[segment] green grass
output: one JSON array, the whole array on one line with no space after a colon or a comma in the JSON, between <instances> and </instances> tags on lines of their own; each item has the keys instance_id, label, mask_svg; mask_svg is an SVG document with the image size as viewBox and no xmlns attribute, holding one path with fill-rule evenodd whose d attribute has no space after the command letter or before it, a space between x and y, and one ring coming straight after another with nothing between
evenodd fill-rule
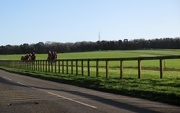
<instances>
[{"instance_id":1,"label":"green grass","mask_svg":"<svg viewBox=\"0 0 180 113\"><path fill-rule=\"evenodd\" d=\"M180 49L165 49L163 50L125 50L109 51L102 51L86 52L82 52L66 53L58 53L58 59L67 59L84 58L122 58L133 57L148 56L171 55L180 55ZM23 54L16 54L14 55L0 55L0 60L20 60L21 56L23 56ZM47 58L47 54L36 54L37 61L38 60L46 60Z\"/></svg>"},{"instance_id":2,"label":"green grass","mask_svg":"<svg viewBox=\"0 0 180 113\"><path fill-rule=\"evenodd\" d=\"M168 55L180 55L180 49L167 49L163 50L136 50L118 51L101 51L87 52L83 52L65 53L59 53L58 55L58 59L71 59L94 58L119 58L136 57L151 56ZM165 60L165 68L167 68L180 69L180 64L179 66L180 59L177 59L173 60ZM142 61L142 67L151 68L158 68L159 66L159 61L157 60L152 60L148 61ZM0 60L20 60L22 54L18 54L16 55L0 55ZM137 67L137 61L125 61L124 66L127 67ZM36 54L36 59L39 60L46 60L47 58L47 54ZM119 66L119 62L110 62L109 66L115 67ZM102 64L102 66L106 64L100 62L100 67ZM92 64L95 65L95 63Z\"/></svg>"},{"instance_id":3,"label":"green grass","mask_svg":"<svg viewBox=\"0 0 180 113\"><path fill-rule=\"evenodd\" d=\"M162 79L159 79L156 74L157 74L156 71L150 73L146 72L144 73L146 73L142 79L137 79L137 77L134 73L133 70L124 70L126 71L125 76L123 79L119 79L118 76L107 79L102 75L104 74L100 74L100 77L90 76L79 76L81 75L75 76L76 75L66 74L50 73L44 72L30 71L19 69L14 69L10 68L0 67L2 69L4 69L8 71L17 73L25 75L53 81L63 83L70 84L102 91L126 95L148 99L150 100L163 102L180 106L180 79L179 77L175 77L175 75L169 75L169 77L166 77Z\"/></svg>"},{"instance_id":4,"label":"green grass","mask_svg":"<svg viewBox=\"0 0 180 113\"><path fill-rule=\"evenodd\" d=\"M176 59L174 60L165 60L165 69L163 79L160 79L159 68L159 61L157 60L146 61L142 61L142 70L141 79L138 79L137 65L137 61L124 61L124 66L123 79L119 79L120 75L119 70L119 62L109 62L109 79L106 78L105 66L105 62L100 62L99 66L103 66L99 70L99 78L96 77L96 71L95 67L95 62L91 62L91 76L87 76L87 69L85 68L84 76L67 74L53 73L43 72L31 71L1 67L0 68L13 72L44 79L51 80L58 82L70 84L88 88L120 94L128 95L147 99L157 101L164 102L177 105L180 105L180 66L180 59ZM58 53L58 59L74 59L79 58L77 59L84 58L119 58L134 57L147 56L170 55L180 55L180 50L143 50L121 51L98 51L92 52ZM15 60L19 60L21 55L0 55L0 60L4 59ZM44 60L47 58L47 54L37 54L37 60ZM80 67L78 73L81 74L81 69ZM66 73L66 68L64 72ZM83 64L86 66L86 63ZM70 72L70 67L69 70ZM75 74L75 69L74 72Z\"/></svg>"}]
</instances>

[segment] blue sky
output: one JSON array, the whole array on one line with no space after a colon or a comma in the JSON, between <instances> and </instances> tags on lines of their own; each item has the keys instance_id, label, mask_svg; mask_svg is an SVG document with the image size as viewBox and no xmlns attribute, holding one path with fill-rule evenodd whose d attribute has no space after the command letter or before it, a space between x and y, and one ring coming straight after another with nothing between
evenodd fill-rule
<instances>
[{"instance_id":1,"label":"blue sky","mask_svg":"<svg viewBox=\"0 0 180 113\"><path fill-rule=\"evenodd\" d=\"M18 45L26 43L31 44L41 42L45 42L49 41L66 43L64 42L94 41L98 41L99 31L101 40L118 40L129 39L129 40L142 38L146 39L150 39L170 37L172 38L176 37L180 37L180 0L0 0L0 45Z\"/></svg>"}]
</instances>

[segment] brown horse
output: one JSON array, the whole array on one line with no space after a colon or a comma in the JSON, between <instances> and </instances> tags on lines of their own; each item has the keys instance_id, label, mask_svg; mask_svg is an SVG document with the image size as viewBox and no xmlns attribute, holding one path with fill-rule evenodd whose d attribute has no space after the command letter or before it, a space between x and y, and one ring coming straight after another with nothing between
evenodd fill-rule
<instances>
[{"instance_id":1,"label":"brown horse","mask_svg":"<svg viewBox=\"0 0 180 113\"><path fill-rule=\"evenodd\" d=\"M24 62L29 61L35 61L36 57L34 53L32 55L31 53L24 56L21 56L21 61L26 61Z\"/></svg>"},{"instance_id":2,"label":"brown horse","mask_svg":"<svg viewBox=\"0 0 180 113\"><path fill-rule=\"evenodd\" d=\"M48 54L48 58L47 59L49 63L50 61L51 65L54 61L55 63L57 59L57 52L53 52L49 51Z\"/></svg>"}]
</instances>

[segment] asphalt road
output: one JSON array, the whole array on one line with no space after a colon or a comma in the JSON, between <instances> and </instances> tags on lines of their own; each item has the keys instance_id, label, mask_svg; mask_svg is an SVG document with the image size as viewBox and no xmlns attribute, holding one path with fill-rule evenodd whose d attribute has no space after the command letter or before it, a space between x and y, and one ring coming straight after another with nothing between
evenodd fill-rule
<instances>
[{"instance_id":1,"label":"asphalt road","mask_svg":"<svg viewBox=\"0 0 180 113\"><path fill-rule=\"evenodd\" d=\"M112 94L93 90L70 85L53 82L39 79L22 75L10 73L2 70L0 70L0 113L180 113L180 106L174 106L162 103L150 101L142 99L125 96Z\"/></svg>"}]
</instances>

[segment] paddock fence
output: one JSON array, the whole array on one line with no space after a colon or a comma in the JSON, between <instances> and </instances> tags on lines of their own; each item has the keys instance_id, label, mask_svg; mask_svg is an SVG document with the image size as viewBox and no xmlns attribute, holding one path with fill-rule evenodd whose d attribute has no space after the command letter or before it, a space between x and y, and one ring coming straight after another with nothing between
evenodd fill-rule
<instances>
[{"instance_id":1,"label":"paddock fence","mask_svg":"<svg viewBox=\"0 0 180 113\"><path fill-rule=\"evenodd\" d=\"M159 61L158 71L159 71L160 78L163 78L164 69L165 65L165 60L170 59L180 59L180 55L174 55L172 56L149 56L126 58L101 58L81 59L63 59L57 60L54 62L49 62L46 60L37 60L29 62L27 61L24 62L19 60L0 60L0 66L4 66L5 67L21 69L35 71L46 72L55 73L68 74L86 76L91 76L93 72L93 74L95 74L96 77L99 77L99 69L101 68L105 69L105 77L108 78L109 78L109 74L110 68L109 63L111 62L115 62L119 64L116 68L119 70L119 78L122 79L123 79L124 66L124 62L127 61L137 61L137 78L141 78L142 65L141 61L148 60L155 60ZM100 61L102 63L103 61L104 65L102 66L100 65ZM95 71L92 72L92 69L93 70Z\"/></svg>"}]
</instances>

